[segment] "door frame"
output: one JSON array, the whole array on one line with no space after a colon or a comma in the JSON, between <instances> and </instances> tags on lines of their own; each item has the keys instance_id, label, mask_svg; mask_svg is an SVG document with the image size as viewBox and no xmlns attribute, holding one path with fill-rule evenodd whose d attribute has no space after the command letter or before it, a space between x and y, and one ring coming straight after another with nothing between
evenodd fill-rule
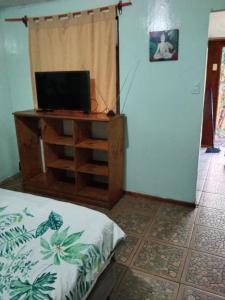
<instances>
[{"instance_id":1,"label":"door frame","mask_svg":"<svg viewBox=\"0 0 225 300\"><path fill-rule=\"evenodd\" d=\"M208 55L207 59L206 78L205 84L204 103L203 111L202 130L201 146L204 147L212 147L214 139L215 132L216 131L212 132L211 119L211 105L209 96L210 92L211 85L209 83L209 79L208 75L212 72L212 66L213 62L218 64L218 68L216 76L214 76L213 81L213 85L217 87L215 88L214 89L214 106L213 104L214 110L214 128L215 128L217 117L217 112L219 92L219 86L221 70L221 66L222 48L225 47L225 38L209 38L208 41ZM224 44L220 48L218 47L219 51L217 54L217 61L213 61L210 56L210 50L209 52L210 43L214 43L212 42Z\"/></svg>"}]
</instances>

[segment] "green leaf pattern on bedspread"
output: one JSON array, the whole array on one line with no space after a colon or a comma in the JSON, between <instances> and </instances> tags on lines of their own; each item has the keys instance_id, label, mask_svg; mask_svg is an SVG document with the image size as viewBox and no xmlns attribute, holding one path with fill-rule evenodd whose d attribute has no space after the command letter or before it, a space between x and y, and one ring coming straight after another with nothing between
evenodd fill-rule
<instances>
[{"instance_id":1,"label":"green leaf pattern on bedspread","mask_svg":"<svg viewBox=\"0 0 225 300\"><path fill-rule=\"evenodd\" d=\"M21 300L53 300L52 293L55 289L55 285L57 281L57 275L56 270L60 270L62 264L67 264L74 265L78 273L76 284L72 290L63 298L66 300L79 300L83 298L91 287L93 280L91 274L100 270L106 260L103 249L99 249L99 247L93 244L86 244L79 241L85 231L70 233L70 227L62 228L63 224L63 220L61 216L53 211L49 214L48 218L35 228L29 231L21 221L33 218L34 214L30 212L25 208L20 212L6 213L7 207L0 207L0 299ZM34 251L30 242L35 240L39 240L40 250L40 256L39 260L34 260ZM37 266L40 261L46 261L45 268L42 270ZM44 237L47 232L50 233L47 238ZM54 272L50 270L54 266Z\"/></svg>"},{"instance_id":2,"label":"green leaf pattern on bedspread","mask_svg":"<svg viewBox=\"0 0 225 300\"><path fill-rule=\"evenodd\" d=\"M31 283L27 280L24 282L19 279L12 282L10 286L11 290L10 294L11 296L10 300L24 299L31 300L55 300L50 296L48 294L49 291L54 290L54 287L50 286L50 284L53 284L57 278L56 273L43 273L42 275L37 277L34 281L35 282Z\"/></svg>"}]
</instances>

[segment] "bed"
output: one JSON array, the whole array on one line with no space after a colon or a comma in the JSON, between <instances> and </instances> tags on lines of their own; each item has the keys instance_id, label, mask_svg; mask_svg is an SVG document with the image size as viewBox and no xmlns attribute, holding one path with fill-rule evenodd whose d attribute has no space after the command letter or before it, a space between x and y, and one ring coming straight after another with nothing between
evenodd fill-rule
<instances>
[{"instance_id":1,"label":"bed","mask_svg":"<svg viewBox=\"0 0 225 300\"><path fill-rule=\"evenodd\" d=\"M106 215L84 207L47 198L0 189L0 299L21 300L51 300L81 300L96 298L94 286L101 290L100 282L110 268L111 259L117 245L125 236L124 232L110 219Z\"/></svg>"}]
</instances>

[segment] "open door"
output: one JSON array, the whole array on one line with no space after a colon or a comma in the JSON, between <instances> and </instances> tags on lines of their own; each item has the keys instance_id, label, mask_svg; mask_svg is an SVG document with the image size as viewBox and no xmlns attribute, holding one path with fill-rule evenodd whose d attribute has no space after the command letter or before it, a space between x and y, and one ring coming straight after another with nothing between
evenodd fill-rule
<instances>
[{"instance_id":1,"label":"open door","mask_svg":"<svg viewBox=\"0 0 225 300\"><path fill-rule=\"evenodd\" d=\"M214 129L216 126L216 118L218 103L219 86L220 78L220 72L222 52L222 48L225 47L225 39L215 39L213 40L209 40L208 47L208 54L207 73L206 77L205 98L204 105L203 120L202 135L202 139L201 143L202 147L213 147L213 142L214 134L211 123L211 107L210 98L211 88L213 93L214 109Z\"/></svg>"}]
</instances>

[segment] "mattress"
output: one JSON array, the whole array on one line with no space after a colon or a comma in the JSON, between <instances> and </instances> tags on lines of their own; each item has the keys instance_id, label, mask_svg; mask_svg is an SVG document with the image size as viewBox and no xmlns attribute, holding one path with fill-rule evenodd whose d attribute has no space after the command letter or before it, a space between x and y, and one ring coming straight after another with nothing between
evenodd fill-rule
<instances>
[{"instance_id":1,"label":"mattress","mask_svg":"<svg viewBox=\"0 0 225 300\"><path fill-rule=\"evenodd\" d=\"M118 225L105 215L84 207L47 198L0 189L0 300L7 300L46 300L52 299L57 300L78 300L86 298L97 279L108 263L113 251L119 242L125 235Z\"/></svg>"}]
</instances>

